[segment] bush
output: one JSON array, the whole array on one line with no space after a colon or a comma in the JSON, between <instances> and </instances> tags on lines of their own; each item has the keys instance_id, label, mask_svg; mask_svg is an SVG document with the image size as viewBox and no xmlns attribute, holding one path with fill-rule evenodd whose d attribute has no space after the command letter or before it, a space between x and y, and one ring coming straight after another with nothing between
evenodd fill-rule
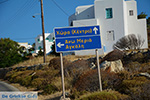
<instances>
[{"instance_id":1,"label":"bush","mask_svg":"<svg viewBox=\"0 0 150 100\"><path fill-rule=\"evenodd\" d=\"M128 95L136 93L137 91L141 91L141 89L140 89L142 85L148 81L145 77L134 77L133 79L123 80L122 82L118 87L118 91L121 93L128 94Z\"/></svg>"},{"instance_id":2,"label":"bush","mask_svg":"<svg viewBox=\"0 0 150 100\"><path fill-rule=\"evenodd\" d=\"M150 61L149 63L145 63L141 64L140 69L139 71L142 72L148 72L150 75L150 66L149 68L150 64Z\"/></svg>"},{"instance_id":3,"label":"bush","mask_svg":"<svg viewBox=\"0 0 150 100\"><path fill-rule=\"evenodd\" d=\"M15 83L20 81L20 75L23 73L21 71L17 72L13 71L9 72L8 72L5 77L5 79L9 80L10 82L14 82Z\"/></svg>"},{"instance_id":4,"label":"bush","mask_svg":"<svg viewBox=\"0 0 150 100\"><path fill-rule=\"evenodd\" d=\"M150 82L150 81L145 83L139 88L135 90L137 91L135 92L131 92L131 94L130 94L132 99L135 100L149 100L150 98L150 84L149 86Z\"/></svg>"},{"instance_id":5,"label":"bush","mask_svg":"<svg viewBox=\"0 0 150 100\"><path fill-rule=\"evenodd\" d=\"M133 34L130 34L128 35L123 37L118 40L113 46L113 48L117 48L125 50L134 49L140 49L143 45L145 41L143 38L142 39L140 35L135 36L137 35Z\"/></svg>"},{"instance_id":6,"label":"bush","mask_svg":"<svg viewBox=\"0 0 150 100\"><path fill-rule=\"evenodd\" d=\"M30 74L33 72L31 71L28 70L24 71L16 71L18 72L14 71L8 72L5 77L5 79L11 82L17 83L21 83L19 84L26 86L30 86L32 80L32 76Z\"/></svg>"},{"instance_id":7,"label":"bush","mask_svg":"<svg viewBox=\"0 0 150 100\"><path fill-rule=\"evenodd\" d=\"M45 86L43 90L43 93L46 94L51 94L57 91L58 90L57 87L53 86L55 85L49 84Z\"/></svg>"},{"instance_id":8,"label":"bush","mask_svg":"<svg viewBox=\"0 0 150 100\"><path fill-rule=\"evenodd\" d=\"M49 65L50 68L59 69L60 71L61 67L60 58L59 57L55 57L57 58L52 58L54 59L50 60ZM68 64L69 66L71 62L64 58L63 59L63 64L64 68L68 66Z\"/></svg>"},{"instance_id":9,"label":"bush","mask_svg":"<svg viewBox=\"0 0 150 100\"><path fill-rule=\"evenodd\" d=\"M83 90L88 91L95 91L99 89L99 84L97 70L92 70L90 71L89 71L86 73L80 76L79 80L76 81L74 87L77 91L85 91Z\"/></svg>"},{"instance_id":10,"label":"bush","mask_svg":"<svg viewBox=\"0 0 150 100\"><path fill-rule=\"evenodd\" d=\"M56 77L52 80L51 84L52 84L57 87L58 91L61 91L62 89L62 84L61 77ZM65 89L68 90L71 88L72 88L72 78L70 77L65 77L64 81L65 79L64 84L65 82Z\"/></svg>"},{"instance_id":11,"label":"bush","mask_svg":"<svg viewBox=\"0 0 150 100\"><path fill-rule=\"evenodd\" d=\"M65 72L67 75L65 76L70 76L74 78L74 81L78 80L78 79L80 76L81 75L85 73L90 70L90 66L88 65L90 65L89 61L85 60L77 60L75 61L69 65L69 66L65 68Z\"/></svg>"},{"instance_id":12,"label":"bush","mask_svg":"<svg viewBox=\"0 0 150 100\"><path fill-rule=\"evenodd\" d=\"M16 42L8 38L3 38L5 39L1 38L0 39L0 68L10 67L11 66L20 62L24 60L24 59L25 58L20 55L23 54L21 49L19 48L19 44Z\"/></svg>"},{"instance_id":13,"label":"bush","mask_svg":"<svg viewBox=\"0 0 150 100\"><path fill-rule=\"evenodd\" d=\"M134 72L138 72L140 69L141 64L138 62L130 62L129 64L125 66L125 69L128 70L128 71L133 73Z\"/></svg>"},{"instance_id":14,"label":"bush","mask_svg":"<svg viewBox=\"0 0 150 100\"><path fill-rule=\"evenodd\" d=\"M38 90L43 88L43 84L42 84L44 80L44 78L35 78L33 81L32 79L31 86L37 88Z\"/></svg>"},{"instance_id":15,"label":"bush","mask_svg":"<svg viewBox=\"0 0 150 100\"><path fill-rule=\"evenodd\" d=\"M117 91L109 90L105 90L101 92L97 91L98 92L94 92L90 93L92 92L83 91L81 92L74 90L72 94L70 96L71 100L130 100L130 97L127 95L122 94Z\"/></svg>"},{"instance_id":16,"label":"bush","mask_svg":"<svg viewBox=\"0 0 150 100\"><path fill-rule=\"evenodd\" d=\"M103 91L101 92L92 93L86 97L84 97L78 100L117 100L117 96L113 94L108 92Z\"/></svg>"},{"instance_id":17,"label":"bush","mask_svg":"<svg viewBox=\"0 0 150 100\"><path fill-rule=\"evenodd\" d=\"M122 72L118 72L117 74L121 80L123 80L130 79L132 74L127 71L120 71Z\"/></svg>"},{"instance_id":18,"label":"bush","mask_svg":"<svg viewBox=\"0 0 150 100\"><path fill-rule=\"evenodd\" d=\"M22 79L20 83L22 84L20 85L26 86L28 86L26 87L30 86L32 78L32 76L26 76L26 77Z\"/></svg>"},{"instance_id":19,"label":"bush","mask_svg":"<svg viewBox=\"0 0 150 100\"><path fill-rule=\"evenodd\" d=\"M78 91L85 91L83 90L88 91L97 91L99 88L99 80L97 70L93 70L89 71L86 73L80 76L79 81L78 79L74 86L74 88ZM118 85L120 85L122 81L117 74L104 71L101 70L102 81L102 85L103 89L114 89L118 87Z\"/></svg>"}]
</instances>

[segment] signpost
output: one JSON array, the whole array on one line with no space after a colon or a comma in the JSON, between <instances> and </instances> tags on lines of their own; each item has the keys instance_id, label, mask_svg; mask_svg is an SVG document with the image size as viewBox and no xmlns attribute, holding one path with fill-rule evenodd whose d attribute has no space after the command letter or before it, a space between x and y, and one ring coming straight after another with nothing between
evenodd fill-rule
<instances>
[{"instance_id":1,"label":"signpost","mask_svg":"<svg viewBox=\"0 0 150 100\"><path fill-rule=\"evenodd\" d=\"M99 64L98 49L101 49L102 48L101 43L100 33L100 29L98 25L94 26L91 26L77 27L59 28L55 28L54 30L55 34L55 44L56 52L60 52L61 64L62 81L63 93L63 97L65 100L65 91L64 80L63 65L62 52L67 52L74 51L85 50L96 49L97 62L99 78L100 87L100 91L102 91L101 79L100 72Z\"/></svg>"},{"instance_id":2,"label":"signpost","mask_svg":"<svg viewBox=\"0 0 150 100\"><path fill-rule=\"evenodd\" d=\"M101 44L100 33L99 26L87 26L85 27L77 27L63 28L59 28L55 29L55 34L56 48L56 52L62 52L75 51L82 50L95 49L99 49L101 48Z\"/></svg>"}]
</instances>

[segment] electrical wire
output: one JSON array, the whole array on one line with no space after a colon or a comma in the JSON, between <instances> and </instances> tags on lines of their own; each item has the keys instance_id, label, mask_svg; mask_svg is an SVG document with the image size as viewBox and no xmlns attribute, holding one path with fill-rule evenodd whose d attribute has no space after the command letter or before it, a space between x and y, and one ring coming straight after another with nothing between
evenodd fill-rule
<instances>
[{"instance_id":1,"label":"electrical wire","mask_svg":"<svg viewBox=\"0 0 150 100\"><path fill-rule=\"evenodd\" d=\"M35 37L30 37L32 38L11 38L14 40L28 40L35 39Z\"/></svg>"},{"instance_id":2,"label":"electrical wire","mask_svg":"<svg viewBox=\"0 0 150 100\"><path fill-rule=\"evenodd\" d=\"M29 12L27 11L30 11L35 5L36 0L27 0L23 5L20 9L19 7L19 10L8 20L8 24L11 25L17 21L15 20L18 20L24 16Z\"/></svg>"},{"instance_id":3,"label":"electrical wire","mask_svg":"<svg viewBox=\"0 0 150 100\"><path fill-rule=\"evenodd\" d=\"M74 18L72 17L61 7L57 4L58 3L53 0L51 0L62 12L66 15L71 18ZM81 25L87 26L85 24L78 22L76 23L79 23Z\"/></svg>"},{"instance_id":4,"label":"electrical wire","mask_svg":"<svg viewBox=\"0 0 150 100\"><path fill-rule=\"evenodd\" d=\"M1 1L0 4L2 4L10 0L4 0L6 1Z\"/></svg>"},{"instance_id":5,"label":"electrical wire","mask_svg":"<svg viewBox=\"0 0 150 100\"><path fill-rule=\"evenodd\" d=\"M69 16L67 12L62 8L53 0L52 1L62 12L68 16Z\"/></svg>"}]
</instances>

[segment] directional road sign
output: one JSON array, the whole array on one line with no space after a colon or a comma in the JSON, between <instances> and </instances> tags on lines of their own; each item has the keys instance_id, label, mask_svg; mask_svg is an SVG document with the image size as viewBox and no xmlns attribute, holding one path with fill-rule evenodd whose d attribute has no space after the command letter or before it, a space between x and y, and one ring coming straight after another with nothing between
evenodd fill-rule
<instances>
[{"instance_id":1,"label":"directional road sign","mask_svg":"<svg viewBox=\"0 0 150 100\"><path fill-rule=\"evenodd\" d=\"M56 28L54 29L55 33L55 40L56 52L61 52L74 51L81 50L96 49L100 49L101 47L100 30L99 26L87 26L83 27L76 27L60 28Z\"/></svg>"}]
</instances>

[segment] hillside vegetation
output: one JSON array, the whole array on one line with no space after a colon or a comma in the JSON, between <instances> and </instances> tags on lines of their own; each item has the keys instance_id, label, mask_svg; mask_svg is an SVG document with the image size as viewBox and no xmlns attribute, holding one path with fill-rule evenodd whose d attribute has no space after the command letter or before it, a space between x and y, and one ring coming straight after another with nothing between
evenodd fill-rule
<instances>
[{"instance_id":1,"label":"hillside vegetation","mask_svg":"<svg viewBox=\"0 0 150 100\"><path fill-rule=\"evenodd\" d=\"M150 99L150 77L148 77L150 73L150 50L137 50L135 51L126 51L126 55L121 59L125 70L116 73L103 70L101 70L103 92L98 92L99 88L99 83L97 69L91 69L91 65L92 61L96 65L96 61L95 56L66 56L63 58L64 62L65 84L65 88L66 90L70 90L69 97L73 100L75 99L80 100L136 100L134 99L142 100L146 100ZM27 67L18 68L16 67L23 66L29 66L29 64L37 64L37 59L38 59L39 63L42 63L42 58L35 58L19 64L14 66L13 65L13 70L8 72L5 76L5 80L7 80L13 83L20 83L20 84L29 88L34 88L37 90L41 90L43 95L44 94L52 94L59 91L59 92L62 91L61 79L60 62L60 58L58 57L53 56L49 56L47 63L49 63L46 65L41 65L41 68L31 69ZM147 76L146 75L140 74L143 73L147 73ZM102 58L103 57L100 57L100 63Z\"/></svg>"}]
</instances>

